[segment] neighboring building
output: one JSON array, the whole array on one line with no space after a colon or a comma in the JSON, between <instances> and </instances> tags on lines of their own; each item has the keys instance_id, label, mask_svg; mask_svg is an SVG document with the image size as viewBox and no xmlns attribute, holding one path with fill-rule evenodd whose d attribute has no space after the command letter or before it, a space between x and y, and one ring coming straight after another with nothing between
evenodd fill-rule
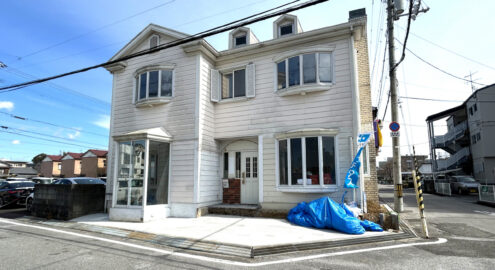
<instances>
[{"instance_id":1,"label":"neighboring building","mask_svg":"<svg viewBox=\"0 0 495 270\"><path fill-rule=\"evenodd\" d=\"M495 84L476 90L463 104L442 112L429 116L426 120L428 124L428 128L430 143L430 150L432 158L432 165L434 173L449 171L454 171L460 174L468 174L473 175L476 179L482 183L495 183L495 140L491 139L495 137L495 106L493 106L495 101ZM435 135L434 122L446 118L447 125L447 133L439 136ZM438 150L446 151L451 157L443 160L438 160Z\"/></svg>"},{"instance_id":2,"label":"neighboring building","mask_svg":"<svg viewBox=\"0 0 495 270\"><path fill-rule=\"evenodd\" d=\"M60 177L77 177L81 175L81 162L82 164L81 158L83 154L84 153L77 153L67 152L61 159L61 173Z\"/></svg>"},{"instance_id":3,"label":"neighboring building","mask_svg":"<svg viewBox=\"0 0 495 270\"><path fill-rule=\"evenodd\" d=\"M427 155L418 155L414 156L410 155L406 155L401 157L401 170L403 177L403 182L408 182L408 183L412 181L411 175L412 171L415 167L414 158L420 168L424 164L428 157ZM393 183L393 157L388 157L386 161L379 162L379 166L377 169L377 178L385 183Z\"/></svg>"},{"instance_id":4,"label":"neighboring building","mask_svg":"<svg viewBox=\"0 0 495 270\"><path fill-rule=\"evenodd\" d=\"M82 160L81 176L92 177L106 177L107 161L107 155L108 151L104 150L100 150L90 149L82 155L81 162Z\"/></svg>"},{"instance_id":5,"label":"neighboring building","mask_svg":"<svg viewBox=\"0 0 495 270\"><path fill-rule=\"evenodd\" d=\"M0 178L7 178L9 175L10 166L7 162L3 161L0 161Z\"/></svg>"},{"instance_id":6,"label":"neighboring building","mask_svg":"<svg viewBox=\"0 0 495 270\"><path fill-rule=\"evenodd\" d=\"M349 22L305 32L296 16L284 15L273 23L273 40L261 41L245 26L230 32L229 49L219 52L203 39L106 66L113 75L113 83L107 188L107 203L110 219L143 221L170 216L183 217L195 217L201 214L201 207L223 203L258 205L262 210L287 211L300 202L328 196L340 202L343 191L344 178L356 151L356 138L360 132L373 132L366 26L366 16L364 9L350 12ZM150 24L114 56L113 60L185 37L184 33ZM375 148L371 145L365 150L360 186L364 188L369 202L378 204L378 198L375 166ZM362 205L363 189L357 191L355 200Z\"/></svg>"},{"instance_id":7,"label":"neighboring building","mask_svg":"<svg viewBox=\"0 0 495 270\"><path fill-rule=\"evenodd\" d=\"M31 167L11 167L10 169L9 176L12 177L30 178L38 176L38 171Z\"/></svg>"},{"instance_id":8,"label":"neighboring building","mask_svg":"<svg viewBox=\"0 0 495 270\"><path fill-rule=\"evenodd\" d=\"M23 168L28 167L28 162L20 161L11 161L5 160L3 161L10 165L11 168Z\"/></svg>"},{"instance_id":9,"label":"neighboring building","mask_svg":"<svg viewBox=\"0 0 495 270\"><path fill-rule=\"evenodd\" d=\"M46 177L60 177L61 173L61 168L62 164L61 162L62 156L60 155L48 155L42 160L41 164L41 168L40 172L41 176Z\"/></svg>"}]
</instances>

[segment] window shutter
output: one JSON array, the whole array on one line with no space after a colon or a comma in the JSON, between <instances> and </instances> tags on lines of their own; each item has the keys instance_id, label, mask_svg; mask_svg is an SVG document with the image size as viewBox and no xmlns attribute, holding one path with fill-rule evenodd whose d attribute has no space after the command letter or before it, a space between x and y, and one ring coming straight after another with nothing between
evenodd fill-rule
<instances>
[{"instance_id":1,"label":"window shutter","mask_svg":"<svg viewBox=\"0 0 495 270\"><path fill-rule=\"evenodd\" d=\"M211 69L211 101L215 102L219 102L220 100L221 94L220 96L221 91L220 78L220 74L218 70Z\"/></svg>"},{"instance_id":2,"label":"window shutter","mask_svg":"<svg viewBox=\"0 0 495 270\"><path fill-rule=\"evenodd\" d=\"M246 67L246 97L255 97L255 69L254 64L248 64Z\"/></svg>"}]
</instances>

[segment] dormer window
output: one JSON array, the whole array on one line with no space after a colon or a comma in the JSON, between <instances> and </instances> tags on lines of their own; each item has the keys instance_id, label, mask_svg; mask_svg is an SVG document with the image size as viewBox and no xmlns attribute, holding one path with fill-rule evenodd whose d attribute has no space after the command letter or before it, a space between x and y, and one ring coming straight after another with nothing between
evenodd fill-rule
<instances>
[{"instance_id":1,"label":"dormer window","mask_svg":"<svg viewBox=\"0 0 495 270\"><path fill-rule=\"evenodd\" d=\"M149 41L150 49L157 47L159 44L159 37L158 35L155 35L151 36Z\"/></svg>"},{"instance_id":2,"label":"dormer window","mask_svg":"<svg viewBox=\"0 0 495 270\"><path fill-rule=\"evenodd\" d=\"M284 25L280 26L279 31L279 36L283 36L293 34L294 30L293 32L294 25L292 24L286 24L288 25Z\"/></svg>"},{"instance_id":3,"label":"dormer window","mask_svg":"<svg viewBox=\"0 0 495 270\"><path fill-rule=\"evenodd\" d=\"M242 46L247 44L247 37L246 35L243 35L235 37L235 47Z\"/></svg>"}]
</instances>

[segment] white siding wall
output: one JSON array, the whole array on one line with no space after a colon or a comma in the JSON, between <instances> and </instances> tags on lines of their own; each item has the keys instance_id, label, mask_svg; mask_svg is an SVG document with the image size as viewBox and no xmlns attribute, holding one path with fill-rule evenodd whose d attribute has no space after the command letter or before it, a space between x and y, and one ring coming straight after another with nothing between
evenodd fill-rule
<instances>
[{"instance_id":1,"label":"white siding wall","mask_svg":"<svg viewBox=\"0 0 495 270\"><path fill-rule=\"evenodd\" d=\"M159 127L163 127L173 136L172 149L172 156L171 195L170 202L193 202L193 183L195 124L194 118L196 94L196 56L186 56L181 47L176 47L151 54L128 60L126 70L114 74L113 100L112 107L112 121L111 136L119 135L138 130ZM135 88L134 74L137 69L150 65L158 65L160 64L175 64L175 81L174 97L170 103L149 108L137 108L133 103L133 92ZM144 39L141 45L134 51L138 51L149 48L148 39ZM109 159L109 178L113 180L114 161ZM169 37L159 36L162 44L171 41ZM111 145L109 150L113 150Z\"/></svg>"},{"instance_id":2,"label":"white siding wall","mask_svg":"<svg viewBox=\"0 0 495 270\"><path fill-rule=\"evenodd\" d=\"M199 86L200 96L199 94L200 102L199 136L200 140L199 144L200 154L200 173L199 202L203 205L221 202L222 198L222 185L219 170L219 162L218 143L214 140L215 116L215 108L210 99L210 71L213 67L213 65L206 57L200 57L200 77Z\"/></svg>"},{"instance_id":3,"label":"white siding wall","mask_svg":"<svg viewBox=\"0 0 495 270\"><path fill-rule=\"evenodd\" d=\"M329 39L311 44L304 44L299 47L294 47L290 50L302 49L311 46L336 46L333 53L334 61L334 86L328 91L309 93L305 95L279 96L274 92L275 82L275 64L272 58L281 53L287 52L287 50L269 51L254 57L236 58L236 63L245 63L254 62L256 71L256 98L245 101L215 104L215 138L229 138L264 135L263 150L264 177L263 186L263 207L274 209L289 209L299 202L311 200L327 195L340 202L342 193L342 189L329 194L291 193L276 191L276 171L275 142L274 133L305 128L338 128L338 161L337 172L340 182L336 184L341 187L351 160L351 147L348 140L352 135L353 124L352 113L352 99L349 40L343 39ZM220 61L216 68L220 69L237 64L230 61Z\"/></svg>"}]
</instances>

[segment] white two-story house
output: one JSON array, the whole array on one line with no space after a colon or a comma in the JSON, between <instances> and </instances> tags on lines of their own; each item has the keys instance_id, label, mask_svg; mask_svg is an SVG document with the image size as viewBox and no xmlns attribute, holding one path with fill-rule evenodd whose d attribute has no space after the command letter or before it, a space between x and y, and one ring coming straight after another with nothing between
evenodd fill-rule
<instances>
[{"instance_id":1,"label":"white two-story house","mask_svg":"<svg viewBox=\"0 0 495 270\"><path fill-rule=\"evenodd\" d=\"M372 117L365 13L364 9L350 12L349 22L305 32L296 16L284 15L273 22L273 39L260 42L249 28L242 27L229 32L229 50L218 51L203 39L117 63L106 67L113 75L113 84L106 206L111 219L143 221L167 217L196 217L204 207L219 204L239 204L256 205L267 211L287 211L299 202L329 196L340 203L345 175L356 151L356 137L361 132L372 132ZM150 24L114 56L112 60L186 37L184 33ZM349 195L351 200L362 202L365 195L368 200L378 202L375 166L375 148L370 146L365 153L361 185L364 189Z\"/></svg>"}]
</instances>

